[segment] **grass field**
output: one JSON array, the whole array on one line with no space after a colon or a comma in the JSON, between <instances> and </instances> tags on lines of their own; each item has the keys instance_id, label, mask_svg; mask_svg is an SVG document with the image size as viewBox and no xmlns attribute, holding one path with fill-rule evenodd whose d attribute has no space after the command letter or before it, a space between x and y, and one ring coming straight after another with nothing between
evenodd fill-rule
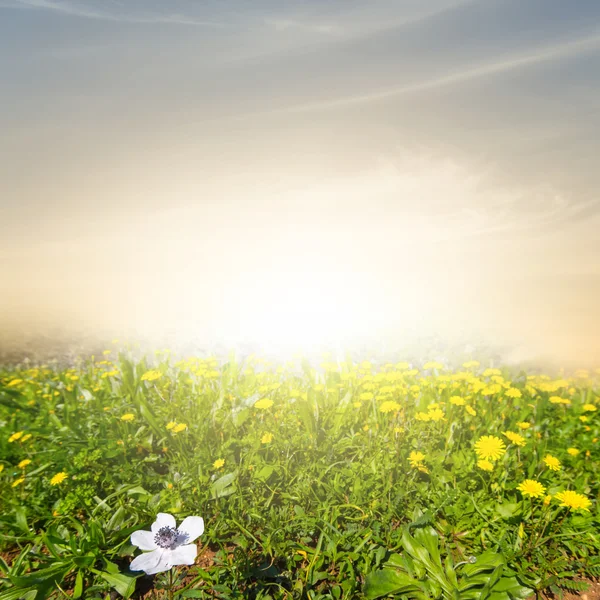
<instances>
[{"instance_id":1,"label":"grass field","mask_svg":"<svg viewBox=\"0 0 600 600\"><path fill-rule=\"evenodd\" d=\"M583 371L552 377L494 368L471 361L454 370L439 364L336 362L326 355L320 365L303 360L274 364L253 356L176 360L166 351L144 359L116 349L71 368L41 367L0 371L0 532L2 549L0 599L146 597L299 599L422 598L511 600L542 592L585 589L584 581L600 577L599 459L600 417L600 372ZM152 575L128 570L133 557L141 553L131 542L132 533L149 528L159 513L204 518L195 564Z\"/></svg>"}]
</instances>

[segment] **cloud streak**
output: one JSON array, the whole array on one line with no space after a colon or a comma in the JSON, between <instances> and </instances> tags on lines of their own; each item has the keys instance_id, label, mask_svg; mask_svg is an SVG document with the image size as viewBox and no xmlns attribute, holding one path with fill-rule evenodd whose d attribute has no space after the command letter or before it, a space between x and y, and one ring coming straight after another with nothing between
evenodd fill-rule
<instances>
[{"instance_id":1,"label":"cloud streak","mask_svg":"<svg viewBox=\"0 0 600 600\"><path fill-rule=\"evenodd\" d=\"M272 112L308 112L361 104L384 99L463 83L476 79L500 74L550 61L575 56L593 50L600 49L600 33L594 35L548 47L527 54L506 59L455 72L451 74L359 95L341 97L333 100L303 104L276 110Z\"/></svg>"},{"instance_id":2,"label":"cloud streak","mask_svg":"<svg viewBox=\"0 0 600 600\"><path fill-rule=\"evenodd\" d=\"M14 8L37 9L57 12L69 16L90 19L136 24L167 24L197 26L220 28L230 27L228 24L209 20L195 19L191 17L179 14L153 15L143 16L121 15L115 15L110 13L93 10L73 5L50 0L16 0L16 4L8 5L0 5L5 8Z\"/></svg>"}]
</instances>

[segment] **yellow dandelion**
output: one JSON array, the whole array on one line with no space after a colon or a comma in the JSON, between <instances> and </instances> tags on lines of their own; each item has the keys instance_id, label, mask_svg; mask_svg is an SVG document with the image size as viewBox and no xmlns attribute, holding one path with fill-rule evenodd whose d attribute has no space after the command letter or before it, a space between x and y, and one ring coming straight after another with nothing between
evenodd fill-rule
<instances>
[{"instance_id":1,"label":"yellow dandelion","mask_svg":"<svg viewBox=\"0 0 600 600\"><path fill-rule=\"evenodd\" d=\"M26 478L21 477L17 479L10 485L14 488L24 483L25 479Z\"/></svg>"},{"instance_id":2,"label":"yellow dandelion","mask_svg":"<svg viewBox=\"0 0 600 600\"><path fill-rule=\"evenodd\" d=\"M575 457L580 454L580 450L576 448L572 447L571 447L567 449L567 453L572 456Z\"/></svg>"},{"instance_id":3,"label":"yellow dandelion","mask_svg":"<svg viewBox=\"0 0 600 600\"><path fill-rule=\"evenodd\" d=\"M154 381L162 377L162 373L160 371L153 369L155 370L150 370L146 372L141 376L141 380L144 381Z\"/></svg>"},{"instance_id":4,"label":"yellow dandelion","mask_svg":"<svg viewBox=\"0 0 600 600\"><path fill-rule=\"evenodd\" d=\"M503 441L499 438L495 436L481 436L475 444L475 450L480 459L496 460L503 456L506 451L506 447Z\"/></svg>"},{"instance_id":5,"label":"yellow dandelion","mask_svg":"<svg viewBox=\"0 0 600 600\"><path fill-rule=\"evenodd\" d=\"M420 467L424 467L423 462L426 456L422 452L418 451L412 451L409 456L409 462L412 467L419 469Z\"/></svg>"},{"instance_id":6,"label":"yellow dandelion","mask_svg":"<svg viewBox=\"0 0 600 600\"><path fill-rule=\"evenodd\" d=\"M4 464L0 464L0 474L4 469Z\"/></svg>"},{"instance_id":7,"label":"yellow dandelion","mask_svg":"<svg viewBox=\"0 0 600 600\"><path fill-rule=\"evenodd\" d=\"M436 408L432 410L429 410L427 414L428 414L429 420L436 422L442 420L444 420L444 413L440 408Z\"/></svg>"},{"instance_id":8,"label":"yellow dandelion","mask_svg":"<svg viewBox=\"0 0 600 600\"><path fill-rule=\"evenodd\" d=\"M520 484L516 487L522 492L523 496L528 496L534 498L542 497L545 493L546 489L541 483L531 479L526 479Z\"/></svg>"},{"instance_id":9,"label":"yellow dandelion","mask_svg":"<svg viewBox=\"0 0 600 600\"><path fill-rule=\"evenodd\" d=\"M544 506L548 506L550 504L552 497L551 495L546 495L543 502Z\"/></svg>"},{"instance_id":10,"label":"yellow dandelion","mask_svg":"<svg viewBox=\"0 0 600 600\"><path fill-rule=\"evenodd\" d=\"M488 460L482 459L477 462L477 466L481 469L488 472L493 470L493 463Z\"/></svg>"},{"instance_id":11,"label":"yellow dandelion","mask_svg":"<svg viewBox=\"0 0 600 600\"><path fill-rule=\"evenodd\" d=\"M583 410L589 412L593 412L597 410L597 408L594 404L586 403L588 404L584 404L582 407Z\"/></svg>"},{"instance_id":12,"label":"yellow dandelion","mask_svg":"<svg viewBox=\"0 0 600 600\"><path fill-rule=\"evenodd\" d=\"M258 400L254 405L255 408L262 409L267 409L273 406L274 402L270 399L268 398L265 398Z\"/></svg>"},{"instance_id":13,"label":"yellow dandelion","mask_svg":"<svg viewBox=\"0 0 600 600\"><path fill-rule=\"evenodd\" d=\"M272 433L264 433L261 439L261 443L264 444L268 444L272 442L273 438L274 437Z\"/></svg>"},{"instance_id":14,"label":"yellow dandelion","mask_svg":"<svg viewBox=\"0 0 600 600\"><path fill-rule=\"evenodd\" d=\"M423 412L419 412L415 414L415 419L419 421L425 421L425 422L430 420L430 417L428 413Z\"/></svg>"},{"instance_id":15,"label":"yellow dandelion","mask_svg":"<svg viewBox=\"0 0 600 600\"><path fill-rule=\"evenodd\" d=\"M221 458L214 461L213 466L214 469L219 469L223 467L225 463L225 460Z\"/></svg>"},{"instance_id":16,"label":"yellow dandelion","mask_svg":"<svg viewBox=\"0 0 600 600\"><path fill-rule=\"evenodd\" d=\"M172 430L177 424L175 421L171 421L167 423L166 428L168 430Z\"/></svg>"},{"instance_id":17,"label":"yellow dandelion","mask_svg":"<svg viewBox=\"0 0 600 600\"><path fill-rule=\"evenodd\" d=\"M11 443L23 437L24 433L23 431L19 431L14 433L8 438L8 442Z\"/></svg>"},{"instance_id":18,"label":"yellow dandelion","mask_svg":"<svg viewBox=\"0 0 600 600\"><path fill-rule=\"evenodd\" d=\"M354 403L353 401L353 406L356 408L360 408L362 405L363 404L359 401L355 401Z\"/></svg>"},{"instance_id":19,"label":"yellow dandelion","mask_svg":"<svg viewBox=\"0 0 600 600\"><path fill-rule=\"evenodd\" d=\"M527 422L519 422L515 425L520 429L523 430L526 430L530 428L531 427L531 423Z\"/></svg>"},{"instance_id":20,"label":"yellow dandelion","mask_svg":"<svg viewBox=\"0 0 600 600\"><path fill-rule=\"evenodd\" d=\"M52 477L50 481L50 485L55 486L61 484L68 476L66 472L59 472Z\"/></svg>"},{"instance_id":21,"label":"yellow dandelion","mask_svg":"<svg viewBox=\"0 0 600 600\"><path fill-rule=\"evenodd\" d=\"M549 454L548 454L544 457L543 461L550 470L555 471L559 471L561 468L561 464L558 458L554 457Z\"/></svg>"},{"instance_id":22,"label":"yellow dandelion","mask_svg":"<svg viewBox=\"0 0 600 600\"><path fill-rule=\"evenodd\" d=\"M551 396L549 399L550 403L557 404L566 404L564 403L570 404L570 401L566 400L559 396Z\"/></svg>"},{"instance_id":23,"label":"yellow dandelion","mask_svg":"<svg viewBox=\"0 0 600 600\"><path fill-rule=\"evenodd\" d=\"M466 403L465 399L459 396L452 396L449 400L451 404L458 406L464 406Z\"/></svg>"},{"instance_id":24,"label":"yellow dandelion","mask_svg":"<svg viewBox=\"0 0 600 600\"><path fill-rule=\"evenodd\" d=\"M556 494L555 497L561 502L560 506L567 507L572 510L580 510L588 512L592 502L585 496L573 491L568 490Z\"/></svg>"},{"instance_id":25,"label":"yellow dandelion","mask_svg":"<svg viewBox=\"0 0 600 600\"><path fill-rule=\"evenodd\" d=\"M379 411L383 413L387 413L397 411L401 409L400 404L394 401L386 401L381 404Z\"/></svg>"},{"instance_id":26,"label":"yellow dandelion","mask_svg":"<svg viewBox=\"0 0 600 600\"><path fill-rule=\"evenodd\" d=\"M509 397L515 399L523 397L521 391L515 388L510 388L505 391L505 395Z\"/></svg>"},{"instance_id":27,"label":"yellow dandelion","mask_svg":"<svg viewBox=\"0 0 600 600\"><path fill-rule=\"evenodd\" d=\"M29 459L25 459L21 461L17 464L18 468L22 468L22 469L28 466L32 461Z\"/></svg>"},{"instance_id":28,"label":"yellow dandelion","mask_svg":"<svg viewBox=\"0 0 600 600\"><path fill-rule=\"evenodd\" d=\"M123 415L120 418L121 421L130 422L134 420L135 416L133 413L127 413Z\"/></svg>"},{"instance_id":29,"label":"yellow dandelion","mask_svg":"<svg viewBox=\"0 0 600 600\"><path fill-rule=\"evenodd\" d=\"M373 399L374 398L374 394L370 392L364 392L359 395L359 399L363 401L368 401Z\"/></svg>"},{"instance_id":30,"label":"yellow dandelion","mask_svg":"<svg viewBox=\"0 0 600 600\"><path fill-rule=\"evenodd\" d=\"M477 414L477 413L470 405L466 405L465 408L466 412L470 414L472 416L476 416Z\"/></svg>"},{"instance_id":31,"label":"yellow dandelion","mask_svg":"<svg viewBox=\"0 0 600 600\"><path fill-rule=\"evenodd\" d=\"M579 416L580 421L586 423L584 422L588 422L589 418L586 415L583 415Z\"/></svg>"},{"instance_id":32,"label":"yellow dandelion","mask_svg":"<svg viewBox=\"0 0 600 600\"><path fill-rule=\"evenodd\" d=\"M516 433L509 431L507 431L502 434L505 436L514 444L517 446L525 446L526 441L524 437Z\"/></svg>"},{"instance_id":33,"label":"yellow dandelion","mask_svg":"<svg viewBox=\"0 0 600 600\"><path fill-rule=\"evenodd\" d=\"M172 432L175 433L179 433L187 429L187 424L182 423L178 423L180 424L176 424L172 429Z\"/></svg>"}]
</instances>

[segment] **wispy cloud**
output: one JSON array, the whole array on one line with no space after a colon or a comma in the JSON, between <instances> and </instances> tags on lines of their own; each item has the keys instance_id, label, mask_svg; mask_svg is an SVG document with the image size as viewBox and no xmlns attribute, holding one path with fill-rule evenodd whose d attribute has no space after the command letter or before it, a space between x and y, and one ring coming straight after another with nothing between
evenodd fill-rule
<instances>
[{"instance_id":1,"label":"wispy cloud","mask_svg":"<svg viewBox=\"0 0 600 600\"><path fill-rule=\"evenodd\" d=\"M5 8L15 8L38 9L57 12L68 16L117 22L145 24L168 24L211 27L220 28L227 27L229 24L209 20L197 19L183 14L145 14L141 15L123 14L115 14L101 10L96 10L76 4L51 0L16 0L11 4L1 4Z\"/></svg>"},{"instance_id":2,"label":"wispy cloud","mask_svg":"<svg viewBox=\"0 0 600 600\"><path fill-rule=\"evenodd\" d=\"M265 24L279 31L284 31L292 29L313 33L325 35L337 35L343 32L343 28L338 25L330 23L307 23L295 19L279 18L273 18L269 17L264 19Z\"/></svg>"},{"instance_id":3,"label":"wispy cloud","mask_svg":"<svg viewBox=\"0 0 600 600\"><path fill-rule=\"evenodd\" d=\"M446 75L358 95L346 96L326 101L297 105L274 111L276 112L302 112L327 109L364 103L463 83L474 79L491 76L550 61L570 57L593 50L600 49L600 33L590 36L542 48L530 53L509 58L481 65Z\"/></svg>"}]
</instances>

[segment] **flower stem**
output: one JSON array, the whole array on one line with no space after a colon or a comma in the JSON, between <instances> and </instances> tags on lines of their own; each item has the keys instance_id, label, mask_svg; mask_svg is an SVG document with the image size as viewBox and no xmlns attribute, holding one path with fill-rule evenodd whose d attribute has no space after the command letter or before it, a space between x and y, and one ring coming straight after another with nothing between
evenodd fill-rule
<instances>
[{"instance_id":1,"label":"flower stem","mask_svg":"<svg viewBox=\"0 0 600 600\"><path fill-rule=\"evenodd\" d=\"M167 596L168 600L173 600L174 596L173 591L173 571L172 567L169 571L169 575L168 590Z\"/></svg>"}]
</instances>

